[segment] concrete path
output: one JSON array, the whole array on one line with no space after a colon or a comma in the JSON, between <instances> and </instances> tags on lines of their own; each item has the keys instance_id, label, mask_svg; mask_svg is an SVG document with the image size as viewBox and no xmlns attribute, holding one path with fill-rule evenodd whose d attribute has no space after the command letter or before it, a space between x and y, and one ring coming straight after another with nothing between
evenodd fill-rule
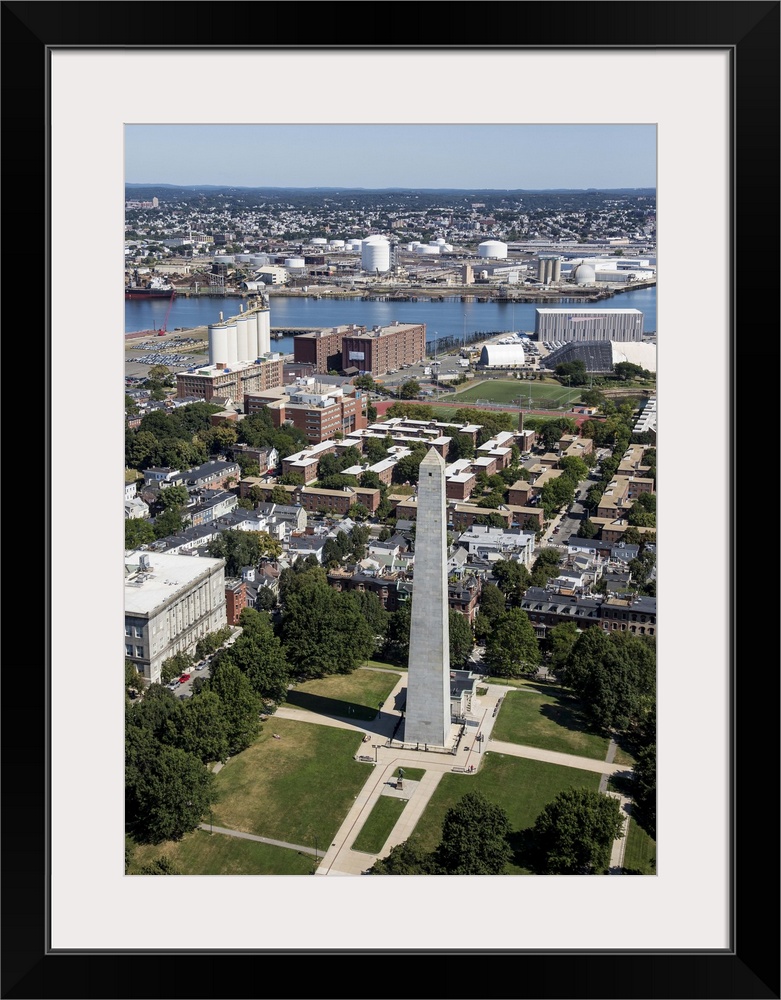
<instances>
[{"instance_id":1,"label":"concrete path","mask_svg":"<svg viewBox=\"0 0 781 1000\"><path fill-rule=\"evenodd\" d=\"M617 746L611 741L605 761L495 740L491 733L503 699L508 693L523 690L510 686L477 683L488 691L479 697L475 713L479 725L468 727L464 736L459 737L460 727L454 726L452 732L454 752L406 748L392 738L402 714L397 705L403 705L403 690L406 686L406 674L401 676L385 703L381 715L373 720L359 722L348 718L322 715L282 705L274 716L301 722L338 727L370 735L365 754L359 750L356 756L375 757L371 773L316 870L316 875L357 875L371 867L378 858L386 856L392 847L409 838L444 774L456 772L468 777L478 773L484 753L488 751L586 770L600 775L600 790L605 791L610 775L631 773L629 768L613 763ZM393 830L377 855L352 850L352 846L381 795L392 795L406 799L407 803ZM625 837L629 816L629 801L615 793L610 793L619 799L624 813L624 836L615 842L611 858L611 874L620 874L625 848ZM399 767L426 769L421 781L404 780L402 790L395 787ZM220 829L224 833L275 844L281 842ZM315 854L310 847L282 844L309 854Z\"/></svg>"}]
</instances>

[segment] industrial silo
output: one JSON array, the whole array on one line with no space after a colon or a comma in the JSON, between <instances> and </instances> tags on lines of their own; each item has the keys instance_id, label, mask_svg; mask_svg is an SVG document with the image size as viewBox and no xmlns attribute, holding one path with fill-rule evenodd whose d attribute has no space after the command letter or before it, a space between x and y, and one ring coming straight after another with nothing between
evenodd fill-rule
<instances>
[{"instance_id":1,"label":"industrial silo","mask_svg":"<svg viewBox=\"0 0 781 1000\"><path fill-rule=\"evenodd\" d=\"M236 329L237 349L237 360L240 361L248 360L248 350L247 319L243 314L235 318Z\"/></svg>"},{"instance_id":2,"label":"industrial silo","mask_svg":"<svg viewBox=\"0 0 781 1000\"><path fill-rule=\"evenodd\" d=\"M262 309L257 312L258 320L258 349L257 356L261 356L270 352L271 348L270 309Z\"/></svg>"},{"instance_id":3,"label":"industrial silo","mask_svg":"<svg viewBox=\"0 0 781 1000\"><path fill-rule=\"evenodd\" d=\"M237 328L235 320L231 320L225 324L227 340L227 364L235 364L238 359Z\"/></svg>"},{"instance_id":4,"label":"industrial silo","mask_svg":"<svg viewBox=\"0 0 781 1000\"><path fill-rule=\"evenodd\" d=\"M499 241L491 240L487 240L478 245L478 256L485 258L507 258L508 252L507 244Z\"/></svg>"},{"instance_id":5,"label":"industrial silo","mask_svg":"<svg viewBox=\"0 0 781 1000\"><path fill-rule=\"evenodd\" d=\"M303 269L305 266L305 261L303 257L290 257L284 259L284 266L289 269Z\"/></svg>"},{"instance_id":6,"label":"industrial silo","mask_svg":"<svg viewBox=\"0 0 781 1000\"><path fill-rule=\"evenodd\" d=\"M327 238L321 238L315 237L310 240L310 245L327 245Z\"/></svg>"},{"instance_id":7,"label":"industrial silo","mask_svg":"<svg viewBox=\"0 0 781 1000\"><path fill-rule=\"evenodd\" d=\"M225 324L221 324L209 325L208 332L209 361L210 365L228 362L228 352L227 329Z\"/></svg>"},{"instance_id":8,"label":"industrial silo","mask_svg":"<svg viewBox=\"0 0 781 1000\"><path fill-rule=\"evenodd\" d=\"M252 309L247 312L247 360L254 360L258 355L258 318L256 310Z\"/></svg>"},{"instance_id":9,"label":"industrial silo","mask_svg":"<svg viewBox=\"0 0 781 1000\"><path fill-rule=\"evenodd\" d=\"M390 268L390 242L382 236L376 235L365 239L361 248L361 268L367 272L387 272Z\"/></svg>"}]
</instances>

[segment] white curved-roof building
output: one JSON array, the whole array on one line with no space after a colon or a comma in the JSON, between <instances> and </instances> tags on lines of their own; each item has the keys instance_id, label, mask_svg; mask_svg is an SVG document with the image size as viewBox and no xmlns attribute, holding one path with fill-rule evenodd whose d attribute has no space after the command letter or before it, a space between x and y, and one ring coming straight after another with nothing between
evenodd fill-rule
<instances>
[{"instance_id":1,"label":"white curved-roof building","mask_svg":"<svg viewBox=\"0 0 781 1000\"><path fill-rule=\"evenodd\" d=\"M519 344L504 345L500 344L490 344L484 346L481 351L479 365L489 367L511 367L520 366L526 364L524 348Z\"/></svg>"},{"instance_id":2,"label":"white curved-roof building","mask_svg":"<svg viewBox=\"0 0 781 1000\"><path fill-rule=\"evenodd\" d=\"M657 372L657 345L641 342L624 342L618 343L614 342L611 344L613 353L613 363L626 362L638 365L648 371Z\"/></svg>"},{"instance_id":3,"label":"white curved-roof building","mask_svg":"<svg viewBox=\"0 0 781 1000\"><path fill-rule=\"evenodd\" d=\"M579 263L573 270L572 274L574 282L579 285L594 284L596 280L596 274L593 266L586 263Z\"/></svg>"},{"instance_id":4,"label":"white curved-roof building","mask_svg":"<svg viewBox=\"0 0 781 1000\"><path fill-rule=\"evenodd\" d=\"M505 259L508 255L508 248L507 244L499 241L489 240L481 243L478 247L478 256L485 258L498 258Z\"/></svg>"}]
</instances>

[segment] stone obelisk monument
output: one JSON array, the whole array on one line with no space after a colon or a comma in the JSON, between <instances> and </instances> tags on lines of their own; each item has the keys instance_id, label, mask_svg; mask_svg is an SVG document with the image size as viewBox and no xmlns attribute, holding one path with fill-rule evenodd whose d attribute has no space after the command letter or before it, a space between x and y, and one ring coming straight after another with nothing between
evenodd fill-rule
<instances>
[{"instance_id":1,"label":"stone obelisk monument","mask_svg":"<svg viewBox=\"0 0 781 1000\"><path fill-rule=\"evenodd\" d=\"M440 747L448 745L451 725L450 694L448 594L446 561L447 551L447 535L445 481L445 461L435 449L431 448L419 466L419 475L415 541L411 621L404 742Z\"/></svg>"}]
</instances>

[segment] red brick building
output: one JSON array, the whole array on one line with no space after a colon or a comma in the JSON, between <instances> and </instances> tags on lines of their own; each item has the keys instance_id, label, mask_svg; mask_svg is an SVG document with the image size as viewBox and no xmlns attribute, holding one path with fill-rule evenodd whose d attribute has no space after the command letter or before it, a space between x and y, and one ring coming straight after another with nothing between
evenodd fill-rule
<instances>
[{"instance_id":1,"label":"red brick building","mask_svg":"<svg viewBox=\"0 0 781 1000\"><path fill-rule=\"evenodd\" d=\"M425 324L402 324L397 321L389 326L376 328L369 332L343 335L341 371L356 370L376 376L395 370L399 370L405 364L414 364L425 358L425 347L426 329Z\"/></svg>"},{"instance_id":2,"label":"red brick building","mask_svg":"<svg viewBox=\"0 0 781 1000\"><path fill-rule=\"evenodd\" d=\"M232 581L226 580L225 592L226 600L226 609L227 623L231 625L237 625L242 610L248 606L246 583L243 581Z\"/></svg>"}]
</instances>

